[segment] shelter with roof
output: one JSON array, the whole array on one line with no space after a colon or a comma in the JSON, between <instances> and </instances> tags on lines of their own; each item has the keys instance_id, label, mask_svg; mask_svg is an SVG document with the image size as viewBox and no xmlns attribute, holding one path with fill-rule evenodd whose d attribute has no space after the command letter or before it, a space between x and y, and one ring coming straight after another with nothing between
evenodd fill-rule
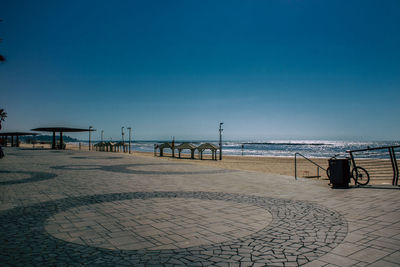
<instances>
[{"instance_id":1,"label":"shelter with roof","mask_svg":"<svg viewBox=\"0 0 400 267\"><path fill-rule=\"evenodd\" d=\"M101 141L103 142L99 142L94 145L95 150L98 151L114 152L116 151L115 149L116 143L112 142L107 142Z\"/></svg>"},{"instance_id":2,"label":"shelter with roof","mask_svg":"<svg viewBox=\"0 0 400 267\"><path fill-rule=\"evenodd\" d=\"M168 143L168 142L158 145L156 145L154 149L155 149L155 156L158 148L160 152L160 156L161 158L164 154L163 155L164 149L171 149L172 153L172 157L174 157L174 147L173 143Z\"/></svg>"},{"instance_id":3,"label":"shelter with roof","mask_svg":"<svg viewBox=\"0 0 400 267\"><path fill-rule=\"evenodd\" d=\"M184 149L189 149L191 152L191 159L194 159L194 154L197 147L194 145L190 143L183 143L175 147L175 149L178 149L178 157L181 158L181 151Z\"/></svg>"},{"instance_id":4,"label":"shelter with roof","mask_svg":"<svg viewBox=\"0 0 400 267\"><path fill-rule=\"evenodd\" d=\"M120 141L114 144L114 152L127 152L128 150L129 145L127 143Z\"/></svg>"},{"instance_id":5,"label":"shelter with roof","mask_svg":"<svg viewBox=\"0 0 400 267\"><path fill-rule=\"evenodd\" d=\"M174 157L175 148L176 149L178 149L178 154L180 159L182 150L187 149L191 150L191 159L194 159L195 150L197 149L199 152L201 161L203 158L203 152L208 149L211 150L212 159L217 161L217 152L219 149L219 147L211 143L205 143L198 146L193 145L195 144L187 143L183 143L179 145L175 146L174 143L175 142L171 143L165 142L167 143L159 144L155 144L154 147L154 156L157 156L157 150L159 150L160 156L164 156L164 149L169 148L167 149L171 149L172 153L172 157Z\"/></svg>"},{"instance_id":6,"label":"shelter with roof","mask_svg":"<svg viewBox=\"0 0 400 267\"><path fill-rule=\"evenodd\" d=\"M68 132L87 132L96 131L95 129L89 128L78 128L60 127L44 127L40 128L36 128L31 130L34 131L53 132L52 147L52 149L65 149L65 145L63 142L63 133ZM56 143L56 132L59 132L60 140L58 146ZM90 146L90 137L89 139L89 148Z\"/></svg>"},{"instance_id":7,"label":"shelter with roof","mask_svg":"<svg viewBox=\"0 0 400 267\"><path fill-rule=\"evenodd\" d=\"M19 147L19 137L24 136L33 136L37 135L37 133L25 132L3 132L1 133L0 134L1 140L1 144L6 145L7 145L9 136L11 139L11 146L14 147ZM15 138L15 143L14 140L14 136Z\"/></svg>"},{"instance_id":8,"label":"shelter with roof","mask_svg":"<svg viewBox=\"0 0 400 267\"><path fill-rule=\"evenodd\" d=\"M201 161L203 158L203 154L204 150L211 150L212 158L213 160L217 160L217 152L219 148L219 147L213 144L209 143L204 143L197 147L198 152L199 150L200 156Z\"/></svg>"},{"instance_id":9,"label":"shelter with roof","mask_svg":"<svg viewBox=\"0 0 400 267\"><path fill-rule=\"evenodd\" d=\"M95 150L98 151L107 151L105 150L106 148L106 142L102 141L100 142L99 142L95 144L94 145Z\"/></svg>"}]
</instances>

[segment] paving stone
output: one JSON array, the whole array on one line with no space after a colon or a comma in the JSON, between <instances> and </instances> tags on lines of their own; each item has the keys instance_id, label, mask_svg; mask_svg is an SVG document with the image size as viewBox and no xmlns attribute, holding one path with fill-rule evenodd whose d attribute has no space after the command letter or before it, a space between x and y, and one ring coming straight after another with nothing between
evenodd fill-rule
<instances>
[{"instance_id":1,"label":"paving stone","mask_svg":"<svg viewBox=\"0 0 400 267\"><path fill-rule=\"evenodd\" d=\"M383 260L388 261L393 263L398 264L400 265L400 251L396 251L396 252L390 254L383 258Z\"/></svg>"},{"instance_id":2,"label":"paving stone","mask_svg":"<svg viewBox=\"0 0 400 267\"><path fill-rule=\"evenodd\" d=\"M365 262L372 263L390 254L390 253L380 250L372 248L366 248L364 249L359 251L349 256L349 258Z\"/></svg>"},{"instance_id":3,"label":"paving stone","mask_svg":"<svg viewBox=\"0 0 400 267\"><path fill-rule=\"evenodd\" d=\"M325 262L323 262L319 260L316 260L309 262L303 265L305 267L320 267L325 266L328 264Z\"/></svg>"},{"instance_id":4,"label":"paving stone","mask_svg":"<svg viewBox=\"0 0 400 267\"><path fill-rule=\"evenodd\" d=\"M373 189L332 190L318 181L296 181L291 177L283 177L247 172L233 171L174 162L155 158L128 157L123 155L116 157L107 153L72 151L54 153L50 151L21 151L13 148L14 155L7 156L0 161L0 189L1 210L0 215L0 251L6 255L0 258L2 263L23 266L30 264L44 266L67 262L71 265L160 265L190 265L198 262L204 265L235 266L239 264L278 266L303 265L315 259L314 263L338 264L342 266L352 262L360 267L365 263L349 258L360 252L359 247L380 248L385 254L379 255L377 261L396 263L398 254L392 253L400 239L400 225L396 203L400 200L396 191ZM138 202L155 202L159 201L186 201L189 209L200 211L201 215L215 213L219 216L199 216L191 212L179 211L174 204L150 212L141 218L136 214ZM202 201L219 202L219 205L194 206ZM272 222L263 222L264 213L271 214ZM205 236L209 237L207 244L198 242ZM345 239L348 245L338 246ZM144 208L151 209L152 205L144 204ZM333 249L336 254L327 254ZM351 232L346 239L347 229Z\"/></svg>"},{"instance_id":5,"label":"paving stone","mask_svg":"<svg viewBox=\"0 0 400 267\"><path fill-rule=\"evenodd\" d=\"M379 260L367 266L372 267L396 267L400 266L400 263L395 263L383 260Z\"/></svg>"},{"instance_id":6,"label":"paving stone","mask_svg":"<svg viewBox=\"0 0 400 267\"><path fill-rule=\"evenodd\" d=\"M345 243L340 244L340 245L331 251L331 253L336 254L342 256L348 256L354 253L364 249L367 247L365 246L360 245L356 245L354 244L345 242Z\"/></svg>"},{"instance_id":7,"label":"paving stone","mask_svg":"<svg viewBox=\"0 0 400 267\"><path fill-rule=\"evenodd\" d=\"M337 255L329 253L319 258L319 261L323 261L327 263L330 263L335 265L344 267L348 266L352 266L356 264L358 261L353 259L347 258L349 257L344 257Z\"/></svg>"}]
</instances>

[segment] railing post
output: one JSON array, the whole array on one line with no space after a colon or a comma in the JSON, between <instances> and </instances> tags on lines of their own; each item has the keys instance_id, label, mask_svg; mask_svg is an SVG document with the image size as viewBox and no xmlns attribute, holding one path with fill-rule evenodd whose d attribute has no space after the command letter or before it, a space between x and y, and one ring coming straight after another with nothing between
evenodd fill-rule
<instances>
[{"instance_id":1,"label":"railing post","mask_svg":"<svg viewBox=\"0 0 400 267\"><path fill-rule=\"evenodd\" d=\"M388 148L391 160L393 171L393 175L392 186L397 185L398 181L398 175L399 177L397 162L395 155L395 152L393 147L389 147L391 148Z\"/></svg>"},{"instance_id":2,"label":"railing post","mask_svg":"<svg viewBox=\"0 0 400 267\"><path fill-rule=\"evenodd\" d=\"M326 171L326 169L322 167L313 161L306 157L300 153L296 152L295 155L295 178L297 181L297 155L301 156L302 157L316 166L317 166L317 171L319 177L319 171L320 167L321 169Z\"/></svg>"},{"instance_id":3,"label":"railing post","mask_svg":"<svg viewBox=\"0 0 400 267\"><path fill-rule=\"evenodd\" d=\"M319 167L317 167L317 178L319 178L320 177L319 172Z\"/></svg>"},{"instance_id":4,"label":"railing post","mask_svg":"<svg viewBox=\"0 0 400 267\"><path fill-rule=\"evenodd\" d=\"M393 146L392 148L393 158L394 160L396 172L396 180L394 185L398 185L399 173L399 171L397 161L395 151Z\"/></svg>"},{"instance_id":5,"label":"railing post","mask_svg":"<svg viewBox=\"0 0 400 267\"><path fill-rule=\"evenodd\" d=\"M297 153L295 153L295 180L297 180Z\"/></svg>"}]
</instances>

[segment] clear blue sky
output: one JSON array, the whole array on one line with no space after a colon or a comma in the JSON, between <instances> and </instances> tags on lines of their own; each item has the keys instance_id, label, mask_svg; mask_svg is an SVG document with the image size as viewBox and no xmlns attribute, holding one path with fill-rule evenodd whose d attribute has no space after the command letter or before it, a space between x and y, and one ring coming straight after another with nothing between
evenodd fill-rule
<instances>
[{"instance_id":1,"label":"clear blue sky","mask_svg":"<svg viewBox=\"0 0 400 267\"><path fill-rule=\"evenodd\" d=\"M218 121L224 121L224 138L260 140L284 139L400 140L399 108L400 88L400 1L337 1L307 1L293 0L271 1L98 1L0 1L0 39L0 51L8 60L0 66L0 106L9 112L2 131L17 131L46 126L96 127L95 137L99 137L103 128L105 136L115 139L120 135L121 126L133 126L135 138L142 139L211 139L218 139Z\"/></svg>"}]
</instances>

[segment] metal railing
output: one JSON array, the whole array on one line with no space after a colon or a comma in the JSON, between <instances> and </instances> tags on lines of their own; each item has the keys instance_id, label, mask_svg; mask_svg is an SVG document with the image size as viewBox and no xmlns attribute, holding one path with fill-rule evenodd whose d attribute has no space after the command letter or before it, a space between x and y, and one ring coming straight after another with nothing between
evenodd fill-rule
<instances>
[{"instance_id":1,"label":"metal railing","mask_svg":"<svg viewBox=\"0 0 400 267\"><path fill-rule=\"evenodd\" d=\"M319 174L319 169L321 169L325 171L326 171L326 169L322 167L318 164L305 156L300 153L296 152L294 158L295 156L295 178L297 181L297 155L302 157L316 166L317 166L317 176L316 176L317 178L322 177Z\"/></svg>"},{"instance_id":2,"label":"metal railing","mask_svg":"<svg viewBox=\"0 0 400 267\"><path fill-rule=\"evenodd\" d=\"M387 146L383 147L369 148L365 149L353 150L346 151L349 153L352 163L354 167L362 167L367 170L371 180L374 181L380 180L382 182L385 180L390 181L391 179L392 185L398 185L399 175L399 170L396 153L400 153L400 146Z\"/></svg>"}]
</instances>

